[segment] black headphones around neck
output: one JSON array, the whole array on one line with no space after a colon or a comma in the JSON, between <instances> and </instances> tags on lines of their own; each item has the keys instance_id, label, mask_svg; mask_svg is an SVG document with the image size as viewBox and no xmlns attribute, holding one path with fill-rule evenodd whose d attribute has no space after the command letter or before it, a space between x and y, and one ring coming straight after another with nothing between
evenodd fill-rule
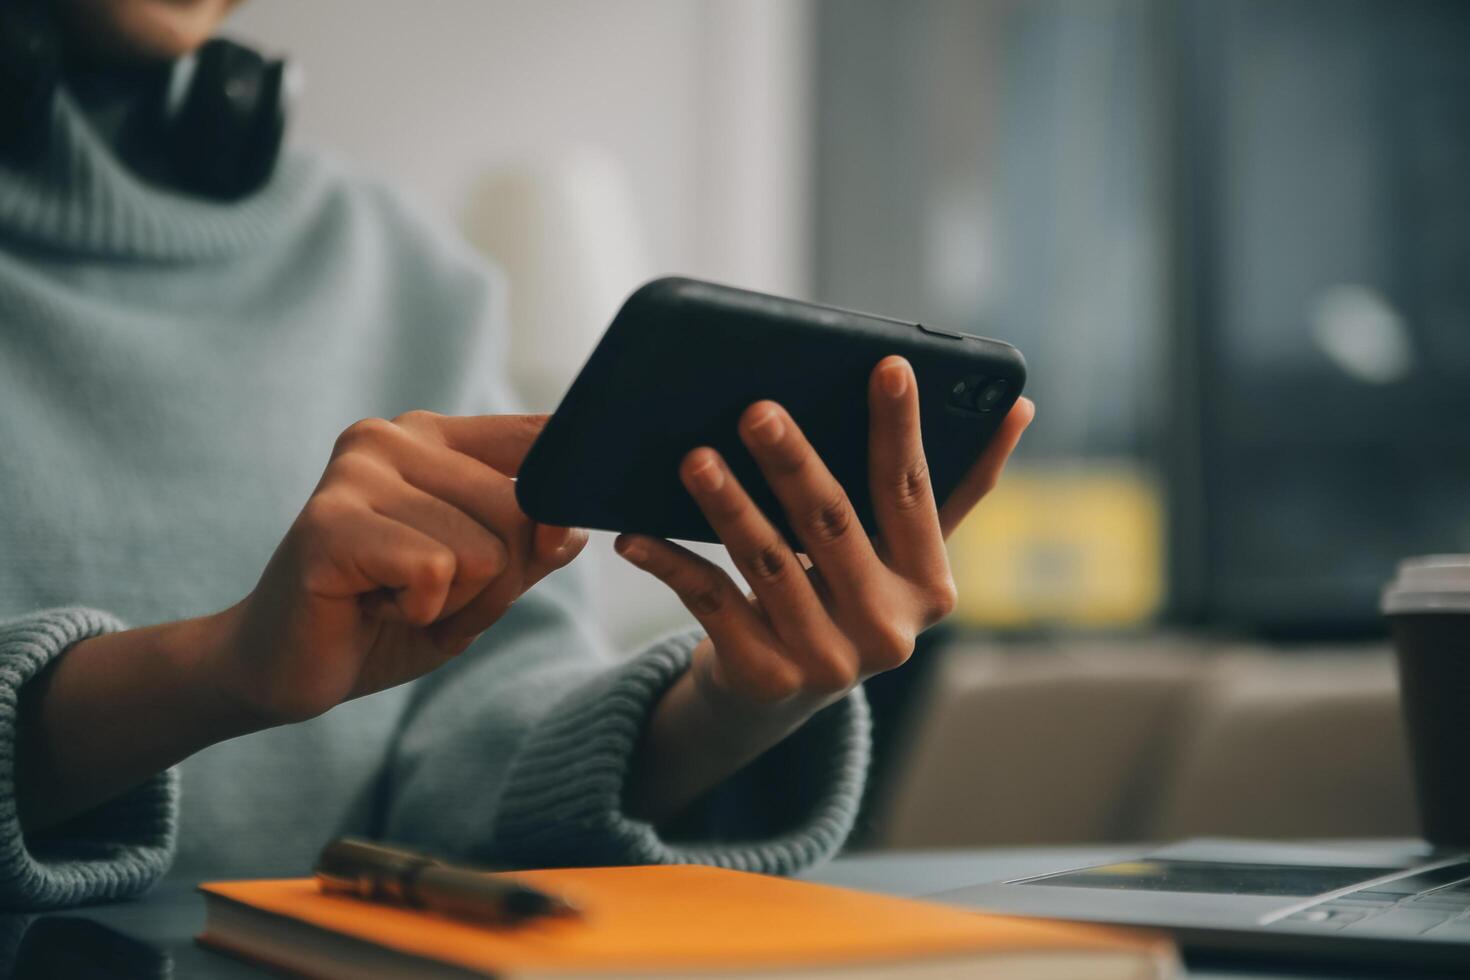
<instances>
[{"instance_id":1,"label":"black headphones around neck","mask_svg":"<svg viewBox=\"0 0 1470 980\"><path fill-rule=\"evenodd\" d=\"M289 96L285 61L268 59L248 48L228 40L213 39L169 70L167 84L159 85L152 119L168 169L167 181L181 190L221 200L239 199L262 187L269 179L279 156L285 130ZM64 52L61 38L45 0L0 0L0 155L16 160L41 152L46 145L54 98L64 83Z\"/></svg>"}]
</instances>

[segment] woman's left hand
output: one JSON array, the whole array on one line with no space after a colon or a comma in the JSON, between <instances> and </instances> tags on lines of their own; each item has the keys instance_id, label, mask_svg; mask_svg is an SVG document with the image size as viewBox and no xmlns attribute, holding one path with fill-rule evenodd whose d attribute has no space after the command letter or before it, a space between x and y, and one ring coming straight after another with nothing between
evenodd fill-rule
<instances>
[{"instance_id":1,"label":"woman's left hand","mask_svg":"<svg viewBox=\"0 0 1470 980\"><path fill-rule=\"evenodd\" d=\"M994 483L1035 411L1029 399L1018 400L987 449L941 509L936 506L922 446L916 380L908 361L894 355L878 363L870 379L870 490L879 534L870 539L845 493L786 411L769 400L751 405L738 423L741 437L780 502L811 564L807 567L750 498L719 454L708 446L693 450L683 460L680 476L754 592L749 598L720 567L677 545L649 536L621 535L615 546L623 557L666 583L706 630L709 638L696 649L689 679L706 723L724 718L764 742L780 737L867 677L903 664L913 652L916 635L952 611L957 597L943 541ZM732 746L744 741L739 733L729 732ZM649 736L658 738L658 717Z\"/></svg>"}]
</instances>

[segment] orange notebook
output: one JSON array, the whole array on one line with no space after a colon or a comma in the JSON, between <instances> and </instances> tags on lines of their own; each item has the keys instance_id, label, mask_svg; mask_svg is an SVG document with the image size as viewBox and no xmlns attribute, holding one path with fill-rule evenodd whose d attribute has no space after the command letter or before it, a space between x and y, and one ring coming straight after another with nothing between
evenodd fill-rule
<instances>
[{"instance_id":1,"label":"orange notebook","mask_svg":"<svg viewBox=\"0 0 1470 980\"><path fill-rule=\"evenodd\" d=\"M1156 935L1091 926L977 914L947 907L817 884L699 866L562 869L516 873L528 885L567 897L583 909L580 918L549 918L509 928L490 927L343 896L322 894L313 879L220 882L201 885L209 908L200 943L278 969L318 978L463 977L607 978L636 976L926 978L982 976L991 980L1109 980L1146 980L1176 976L1177 960L1170 942Z\"/></svg>"}]
</instances>

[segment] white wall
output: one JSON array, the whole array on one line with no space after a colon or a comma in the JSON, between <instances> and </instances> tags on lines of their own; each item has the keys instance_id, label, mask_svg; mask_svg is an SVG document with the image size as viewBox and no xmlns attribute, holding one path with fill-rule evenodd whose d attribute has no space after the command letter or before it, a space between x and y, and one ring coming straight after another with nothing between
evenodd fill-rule
<instances>
[{"instance_id":1,"label":"white wall","mask_svg":"<svg viewBox=\"0 0 1470 980\"><path fill-rule=\"evenodd\" d=\"M549 162L590 148L624 174L639 246L637 262L613 265L613 275L631 280L608 291L604 276L565 274L566 283L597 294L567 338L567 324L535 325L547 304L518 305L512 277L513 319L520 320L516 344L541 344L558 350L574 371L624 294L653 274L683 273L781 293L808 295L808 4L798 0L253 0L236 12L225 32L289 56L305 72L305 88L292 116L291 138L330 148L413 191L451 222L464 227L467 205L488 173L509 169L553 171ZM597 603L614 638L626 648L689 619L664 588L624 565L611 552L609 535L596 535L587 557L601 586ZM522 283L522 295L563 286L557 273L552 284ZM524 257L500 256L509 270L525 268Z\"/></svg>"},{"instance_id":2,"label":"white wall","mask_svg":"<svg viewBox=\"0 0 1470 980\"><path fill-rule=\"evenodd\" d=\"M455 216L477 174L497 163L516 163L587 144L608 150L629 172L652 263L659 272L686 272L779 291L805 293L807 66L805 62L807 9L795 0L250 0L231 18L226 30L270 50L286 52L305 70L306 88L293 119L292 137L332 147L413 188L448 216Z\"/></svg>"}]
</instances>

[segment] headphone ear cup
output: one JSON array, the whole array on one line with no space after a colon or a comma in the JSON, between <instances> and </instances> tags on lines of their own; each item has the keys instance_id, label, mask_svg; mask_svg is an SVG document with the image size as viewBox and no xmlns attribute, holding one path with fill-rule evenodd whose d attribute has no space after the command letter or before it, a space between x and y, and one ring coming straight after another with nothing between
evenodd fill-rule
<instances>
[{"instance_id":1,"label":"headphone ear cup","mask_svg":"<svg viewBox=\"0 0 1470 980\"><path fill-rule=\"evenodd\" d=\"M279 155L285 131L287 109L284 61L268 60L252 50L223 39L213 39L195 53L193 71L179 108L166 122L173 173L180 187L206 196L228 200L240 198L262 187L270 177Z\"/></svg>"},{"instance_id":2,"label":"headphone ear cup","mask_svg":"<svg viewBox=\"0 0 1470 980\"><path fill-rule=\"evenodd\" d=\"M39 150L43 144L53 97L60 83L60 45L47 10L40 4L23 0L0 0L0 151L8 155L20 155Z\"/></svg>"}]
</instances>

